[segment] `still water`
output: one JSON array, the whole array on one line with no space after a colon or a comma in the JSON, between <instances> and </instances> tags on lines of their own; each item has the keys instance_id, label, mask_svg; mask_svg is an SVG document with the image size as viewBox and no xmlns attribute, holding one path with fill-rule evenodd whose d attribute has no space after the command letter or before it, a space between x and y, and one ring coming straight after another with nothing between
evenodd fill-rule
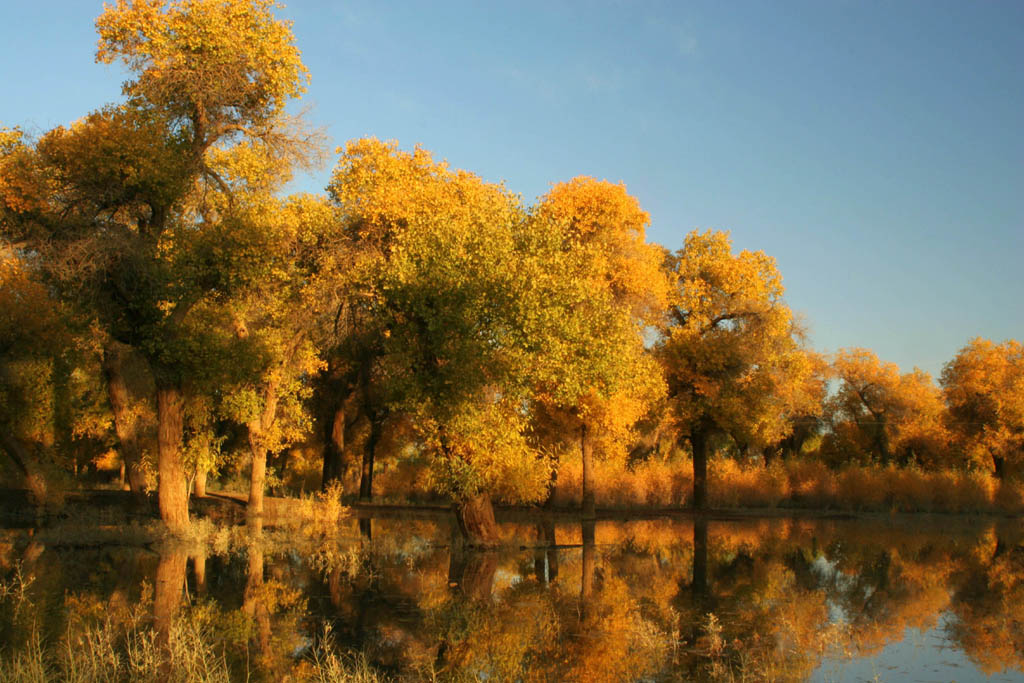
<instances>
[{"instance_id":1,"label":"still water","mask_svg":"<svg viewBox=\"0 0 1024 683\"><path fill-rule=\"evenodd\" d=\"M582 681L738 680L1024 681L1024 534L1018 521L941 519L797 520L664 520L579 522L519 519L501 525L508 547L487 553L464 550L448 518L352 519L327 536L269 529L254 537L243 528L212 528L201 543L138 542L130 531L108 528L100 539L64 529L0 531L0 678L42 680L53 678L199 680L493 680Z\"/></svg>"}]
</instances>

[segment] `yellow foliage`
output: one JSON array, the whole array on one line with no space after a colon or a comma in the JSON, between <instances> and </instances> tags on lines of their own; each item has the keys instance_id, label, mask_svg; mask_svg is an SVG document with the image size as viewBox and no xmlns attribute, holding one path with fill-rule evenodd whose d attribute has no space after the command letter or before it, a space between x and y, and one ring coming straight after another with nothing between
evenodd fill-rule
<instances>
[{"instance_id":1,"label":"yellow foliage","mask_svg":"<svg viewBox=\"0 0 1024 683\"><path fill-rule=\"evenodd\" d=\"M827 446L843 461L854 459L861 461L875 460L885 464L895 461L905 464L914 463L934 468L953 465L949 458L948 437L943 421L944 411L941 394L928 374L918 369L901 375L896 364L881 362L870 349L841 349L833 359L832 370L839 382L837 393L829 400L827 411L833 426L832 443Z\"/></svg>"},{"instance_id":2,"label":"yellow foliage","mask_svg":"<svg viewBox=\"0 0 1024 683\"><path fill-rule=\"evenodd\" d=\"M1010 340L998 345L988 340L977 338L964 347L945 367L942 374L943 391L949 410L949 426L955 437L955 443L973 462L987 468L992 466L1001 476L1003 463L1018 466L1024 462L1024 358L1024 345L1017 341Z\"/></svg>"},{"instance_id":3,"label":"yellow foliage","mask_svg":"<svg viewBox=\"0 0 1024 683\"><path fill-rule=\"evenodd\" d=\"M664 251L660 246L645 242L645 231L649 223L649 215L641 209L636 199L627 193L625 186L587 177L577 177L566 183L555 184L547 195L542 197L535 211L539 229L556 230L571 259L579 263L577 276L588 281L594 290L609 289L616 304L625 308L633 318L645 324L655 324L667 304L670 288L663 269Z\"/></svg>"},{"instance_id":4,"label":"yellow foliage","mask_svg":"<svg viewBox=\"0 0 1024 683\"><path fill-rule=\"evenodd\" d=\"M683 249L675 254L673 271L675 289L660 350L680 434L723 431L751 443L769 444L784 436L790 428L787 418L794 414L815 414L813 404L821 390L821 380L815 378L816 359L800 347L800 331L789 308L782 302L783 286L774 260L761 252L743 251L733 256L729 233L692 231L687 237Z\"/></svg>"},{"instance_id":5,"label":"yellow foliage","mask_svg":"<svg viewBox=\"0 0 1024 683\"><path fill-rule=\"evenodd\" d=\"M117 0L116 4L106 5L95 25L100 36L96 59L107 64L121 59L138 77L123 86L126 96L142 98L178 117L195 117L195 124L218 125L223 131L195 131L195 135L215 139L243 127L264 127L283 112L287 101L304 93L309 76L293 43L291 24L273 17L274 0L131 0Z\"/></svg>"},{"instance_id":6,"label":"yellow foliage","mask_svg":"<svg viewBox=\"0 0 1024 683\"><path fill-rule=\"evenodd\" d=\"M556 454L575 442L598 458L623 460L635 434L635 425L665 393L664 382L658 367L645 348L644 331L661 319L671 289L664 268L664 249L644 241L649 217L622 185L580 176L566 183L556 184L535 206L528 222L537 250L541 255L543 278L550 291L547 309L555 324L547 327L535 395L533 438Z\"/></svg>"},{"instance_id":7,"label":"yellow foliage","mask_svg":"<svg viewBox=\"0 0 1024 683\"><path fill-rule=\"evenodd\" d=\"M350 305L368 319L360 333L366 336L373 372L389 380L379 388L381 406L409 415L416 426L419 449L434 461L433 488L461 500L483 491L507 501L534 502L544 494L549 467L525 440L521 403L538 359L530 333L536 329L541 297L536 289L537 265L523 256L523 212L518 198L501 186L485 183L476 176L435 161L426 150L401 151L396 143L367 139L348 142L328 186L351 246Z\"/></svg>"}]
</instances>

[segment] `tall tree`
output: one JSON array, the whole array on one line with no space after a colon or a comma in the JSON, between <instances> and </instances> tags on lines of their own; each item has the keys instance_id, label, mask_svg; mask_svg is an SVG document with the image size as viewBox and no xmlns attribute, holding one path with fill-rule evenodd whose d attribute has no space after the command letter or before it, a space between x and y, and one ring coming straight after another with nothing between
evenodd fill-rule
<instances>
[{"instance_id":1,"label":"tall tree","mask_svg":"<svg viewBox=\"0 0 1024 683\"><path fill-rule=\"evenodd\" d=\"M800 350L792 315L782 299L783 287L774 260L761 252L742 251L734 256L728 233L691 231L682 249L674 255L672 270L676 287L667 325L658 344L680 435L689 440L693 453L694 485L693 505L699 509L707 506L707 463L712 439L721 434L753 433L766 419L777 419L776 377Z\"/></svg>"},{"instance_id":2,"label":"tall tree","mask_svg":"<svg viewBox=\"0 0 1024 683\"><path fill-rule=\"evenodd\" d=\"M579 444L582 467L582 505L585 516L594 516L594 450L604 456L624 458L636 423L665 390L656 361L646 352L644 334L648 327L657 323L667 302L670 285L663 267L665 259L663 248L644 241L649 217L623 185L581 176L566 183L556 184L533 210L530 225L536 243L533 249L545 262L546 307L551 325L536 327L537 342L544 348L535 396L536 402L534 431L538 434L548 433L548 441Z\"/></svg>"},{"instance_id":3,"label":"tall tree","mask_svg":"<svg viewBox=\"0 0 1024 683\"><path fill-rule=\"evenodd\" d=\"M418 431L418 447L433 460L435 483L454 500L466 533L478 543L495 541L491 495L512 502L531 502L542 496L548 471L524 440L523 398L534 363L528 342L529 316L537 299L519 252L524 216L517 198L500 186L488 184L473 175L434 161L427 151L402 152L395 144L369 139L350 142L335 171L329 188L342 214L353 247L352 305L358 312L359 336L373 345L371 351L353 353L370 392L367 400L378 418L387 411L407 414Z\"/></svg>"},{"instance_id":4,"label":"tall tree","mask_svg":"<svg viewBox=\"0 0 1024 683\"><path fill-rule=\"evenodd\" d=\"M150 365L155 382L158 423L158 497L163 521L177 531L188 522L186 479L182 462L183 388L199 354L189 315L199 302L222 296L257 274L230 253L232 221L225 221L224 203L210 200L219 194L229 197L245 179L231 176L237 168L216 161L236 149L248 148L254 156L286 164L305 160L314 142L284 110L288 100L300 96L308 79L288 24L274 18L272 0L118 0L97 19L99 62L122 61L133 75L124 85L125 105L106 107L67 128L57 128L4 160L5 234L42 256L51 279L66 297L75 297L90 307L108 338L136 349Z\"/></svg>"},{"instance_id":5,"label":"tall tree","mask_svg":"<svg viewBox=\"0 0 1024 683\"><path fill-rule=\"evenodd\" d=\"M261 275L220 308L238 338L250 342L256 370L227 389L224 403L231 418L245 426L251 459L248 515L257 522L262 516L268 452L278 451L303 437L311 424L304 400L311 394L311 378L323 368L318 346L321 332L337 305L335 261L339 243L334 237L338 223L332 209L322 197L295 196L283 202L265 198L254 205L244 223L252 232L250 263L261 263Z\"/></svg>"}]
</instances>

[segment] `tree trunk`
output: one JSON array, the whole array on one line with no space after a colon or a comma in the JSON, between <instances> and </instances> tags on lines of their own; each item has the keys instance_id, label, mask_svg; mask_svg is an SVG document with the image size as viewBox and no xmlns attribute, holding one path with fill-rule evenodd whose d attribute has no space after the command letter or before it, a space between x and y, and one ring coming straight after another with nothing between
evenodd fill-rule
<instances>
[{"instance_id":1,"label":"tree trunk","mask_svg":"<svg viewBox=\"0 0 1024 683\"><path fill-rule=\"evenodd\" d=\"M536 524L536 541L538 546L535 556L535 575L539 583L547 585L554 581L557 577L558 571L558 564L555 534L554 524L549 520Z\"/></svg>"},{"instance_id":2,"label":"tree trunk","mask_svg":"<svg viewBox=\"0 0 1024 683\"><path fill-rule=\"evenodd\" d=\"M254 434L250 429L249 440L251 459L250 486L246 511L248 520L261 530L264 510L264 495L266 472L267 453L260 443L260 434Z\"/></svg>"},{"instance_id":3,"label":"tree trunk","mask_svg":"<svg viewBox=\"0 0 1024 683\"><path fill-rule=\"evenodd\" d=\"M346 412L343 403L334 411L333 415L325 429L324 437L325 441L323 461L322 480L322 490L326 490L333 482L343 482L345 465L344 460Z\"/></svg>"},{"instance_id":4,"label":"tree trunk","mask_svg":"<svg viewBox=\"0 0 1024 683\"><path fill-rule=\"evenodd\" d=\"M886 426L884 420L877 425L876 442L876 446L880 459L881 465L888 466L892 459L892 455L890 451L887 435L885 430Z\"/></svg>"},{"instance_id":5,"label":"tree trunk","mask_svg":"<svg viewBox=\"0 0 1024 683\"><path fill-rule=\"evenodd\" d=\"M994 455L992 457L994 473L995 477L1000 480L1004 479L1005 469L1005 458Z\"/></svg>"},{"instance_id":6,"label":"tree trunk","mask_svg":"<svg viewBox=\"0 0 1024 683\"><path fill-rule=\"evenodd\" d=\"M450 587L460 592L469 599L479 601L488 601L492 594L495 573L498 566L498 555L492 551L480 552L468 551L453 547L450 552L449 573L448 579Z\"/></svg>"},{"instance_id":7,"label":"tree trunk","mask_svg":"<svg viewBox=\"0 0 1024 683\"><path fill-rule=\"evenodd\" d=\"M72 450L72 410L70 392L71 366L62 358L57 356L54 361L52 371L53 433L53 440L54 448L59 456L65 456ZM77 471L78 454L74 454Z\"/></svg>"},{"instance_id":8,"label":"tree trunk","mask_svg":"<svg viewBox=\"0 0 1024 683\"><path fill-rule=\"evenodd\" d=\"M206 497L207 493L207 483L208 473L203 469L198 469L194 479L194 496L201 498Z\"/></svg>"},{"instance_id":9,"label":"tree trunk","mask_svg":"<svg viewBox=\"0 0 1024 683\"><path fill-rule=\"evenodd\" d=\"M557 546L555 526L553 522L549 521L543 523L544 538L546 539L547 550L548 574L549 581L553 581L558 577L559 560L558 550L555 546Z\"/></svg>"},{"instance_id":10,"label":"tree trunk","mask_svg":"<svg viewBox=\"0 0 1024 683\"><path fill-rule=\"evenodd\" d=\"M694 509L703 510L707 508L707 470L708 448L708 433L702 428L691 430L690 439L693 452L693 498L692 505Z\"/></svg>"},{"instance_id":11,"label":"tree trunk","mask_svg":"<svg viewBox=\"0 0 1024 683\"><path fill-rule=\"evenodd\" d=\"M141 451L138 432L138 421L131 408L131 400L123 373L123 347L113 343L106 346L103 353L103 370L107 383L108 400L111 406L115 430L119 440L121 453L126 472L129 488L135 496L142 496L145 492L145 476L141 466Z\"/></svg>"},{"instance_id":12,"label":"tree trunk","mask_svg":"<svg viewBox=\"0 0 1024 683\"><path fill-rule=\"evenodd\" d=\"M498 527L495 520L491 498L486 494L482 493L456 505L456 514L460 530L468 545L480 547L496 546L499 539Z\"/></svg>"},{"instance_id":13,"label":"tree trunk","mask_svg":"<svg viewBox=\"0 0 1024 683\"><path fill-rule=\"evenodd\" d=\"M347 574L343 574L342 567L338 566L331 570L328 576L327 585L331 605L339 614L344 603L345 594L343 591L348 585L344 579L347 578Z\"/></svg>"},{"instance_id":14,"label":"tree trunk","mask_svg":"<svg viewBox=\"0 0 1024 683\"><path fill-rule=\"evenodd\" d=\"M267 450L264 435L273 425L276 418L278 397L277 391L278 381L271 380L264 386L263 409L259 417L247 424L249 445L251 454L251 463L250 486L247 508L247 517L258 531L262 530L267 459Z\"/></svg>"},{"instance_id":15,"label":"tree trunk","mask_svg":"<svg viewBox=\"0 0 1024 683\"><path fill-rule=\"evenodd\" d=\"M538 583L542 585L548 585L549 581L547 569L547 559L548 549L544 547L544 530L541 524L535 525L536 541L537 546L534 551L534 575Z\"/></svg>"},{"instance_id":16,"label":"tree trunk","mask_svg":"<svg viewBox=\"0 0 1024 683\"><path fill-rule=\"evenodd\" d=\"M161 518L171 531L177 533L187 528L189 521L187 482L182 457L184 406L181 389L175 386L157 386L158 437L158 501Z\"/></svg>"},{"instance_id":17,"label":"tree trunk","mask_svg":"<svg viewBox=\"0 0 1024 683\"><path fill-rule=\"evenodd\" d=\"M205 545L200 545L194 553L190 555L193 565L196 593L200 595L205 594L207 586L206 575L207 553L207 549Z\"/></svg>"},{"instance_id":18,"label":"tree trunk","mask_svg":"<svg viewBox=\"0 0 1024 683\"><path fill-rule=\"evenodd\" d=\"M498 554L492 551L482 552L467 551L454 543L450 547L448 582L449 588L454 598L461 594L466 601L489 603L492 595L495 574L498 566ZM447 672L449 665L460 660L457 649L453 657L452 631L448 629L439 644L434 660L434 674L440 673L442 678L448 679Z\"/></svg>"},{"instance_id":19,"label":"tree trunk","mask_svg":"<svg viewBox=\"0 0 1024 683\"><path fill-rule=\"evenodd\" d=\"M373 494L373 473L376 447L380 437L381 427L381 419L375 415L370 417L370 431L363 455L359 500L368 502L372 500Z\"/></svg>"},{"instance_id":20,"label":"tree trunk","mask_svg":"<svg viewBox=\"0 0 1024 683\"><path fill-rule=\"evenodd\" d=\"M734 440L737 446L738 455L741 462L745 463L748 461L750 452L750 447L749 443Z\"/></svg>"},{"instance_id":21,"label":"tree trunk","mask_svg":"<svg viewBox=\"0 0 1024 683\"><path fill-rule=\"evenodd\" d=\"M548 495L544 503L544 508L551 509L555 506L555 500L557 483L558 467L559 462L556 457L554 460L554 466L552 469L550 479L548 485Z\"/></svg>"},{"instance_id":22,"label":"tree trunk","mask_svg":"<svg viewBox=\"0 0 1024 683\"><path fill-rule=\"evenodd\" d=\"M592 444L587 437L587 425L584 423L581 427L581 438L580 443L581 447L582 467L582 514L584 518L595 518L595 497L593 487L593 449Z\"/></svg>"},{"instance_id":23,"label":"tree trunk","mask_svg":"<svg viewBox=\"0 0 1024 683\"><path fill-rule=\"evenodd\" d=\"M9 433L4 433L0 439L0 443L23 476L25 485L29 492L30 499L39 507L46 504L48 497L48 488L46 480L36 467L36 464L28 450L18 439Z\"/></svg>"}]
</instances>

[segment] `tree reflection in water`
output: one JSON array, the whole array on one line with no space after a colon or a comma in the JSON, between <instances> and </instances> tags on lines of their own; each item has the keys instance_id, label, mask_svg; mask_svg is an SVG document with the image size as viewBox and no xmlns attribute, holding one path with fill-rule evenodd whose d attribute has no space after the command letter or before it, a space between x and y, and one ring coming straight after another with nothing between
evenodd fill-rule
<instances>
[{"instance_id":1,"label":"tree reflection in water","mask_svg":"<svg viewBox=\"0 0 1024 683\"><path fill-rule=\"evenodd\" d=\"M121 680L128 676L130 657L148 637L153 644L153 676L179 678L184 666L203 667L232 679L272 680L313 677L328 651L362 653L369 669L395 679L584 680L761 679L800 680L809 677L825 657L870 656L903 637L908 627L940 633L985 672L1024 668L1024 548L1019 527L990 523L954 528L949 524L774 520L727 522L698 517L694 520L556 523L551 519L503 528L507 539L530 539L529 545L481 553L460 547L443 521L355 520L339 536L303 540L271 530L233 531L232 542L215 546L136 548L121 546L81 548L9 531L0 546L4 590L0 606L0 675L31 651L34 633L51 677L62 677L101 641ZM15 591L19 571L27 578Z\"/></svg>"},{"instance_id":2,"label":"tree reflection in water","mask_svg":"<svg viewBox=\"0 0 1024 683\"><path fill-rule=\"evenodd\" d=\"M160 555L155 574L153 601L153 626L160 662L159 667L161 678L166 678L170 673L173 653L171 641L174 622L179 610L184 593L187 562L187 555L181 548L166 548Z\"/></svg>"}]
</instances>

